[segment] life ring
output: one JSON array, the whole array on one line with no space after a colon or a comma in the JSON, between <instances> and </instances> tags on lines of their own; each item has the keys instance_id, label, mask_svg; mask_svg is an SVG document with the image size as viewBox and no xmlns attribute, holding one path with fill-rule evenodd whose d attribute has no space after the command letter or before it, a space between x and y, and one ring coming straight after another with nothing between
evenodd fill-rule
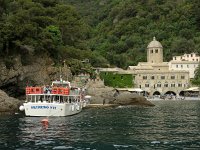
<instances>
[{"instance_id":1,"label":"life ring","mask_svg":"<svg viewBox=\"0 0 200 150\"><path fill-rule=\"evenodd\" d=\"M22 104L19 108L20 111L24 111L25 109L25 108Z\"/></svg>"}]
</instances>

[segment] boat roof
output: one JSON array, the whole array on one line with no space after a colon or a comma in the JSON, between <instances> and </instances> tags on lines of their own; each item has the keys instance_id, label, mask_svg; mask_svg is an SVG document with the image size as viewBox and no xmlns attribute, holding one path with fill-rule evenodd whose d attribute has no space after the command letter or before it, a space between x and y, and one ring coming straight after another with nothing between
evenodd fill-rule
<instances>
[{"instance_id":1,"label":"boat roof","mask_svg":"<svg viewBox=\"0 0 200 150\"><path fill-rule=\"evenodd\" d=\"M64 84L70 84L70 82L68 81L56 81L58 80L54 81L51 83Z\"/></svg>"},{"instance_id":2,"label":"boat roof","mask_svg":"<svg viewBox=\"0 0 200 150\"><path fill-rule=\"evenodd\" d=\"M65 80L61 81L63 80L56 81L58 80L54 81L53 80L52 85L56 84L59 85L68 85L70 88L71 86L69 81L63 81Z\"/></svg>"}]
</instances>

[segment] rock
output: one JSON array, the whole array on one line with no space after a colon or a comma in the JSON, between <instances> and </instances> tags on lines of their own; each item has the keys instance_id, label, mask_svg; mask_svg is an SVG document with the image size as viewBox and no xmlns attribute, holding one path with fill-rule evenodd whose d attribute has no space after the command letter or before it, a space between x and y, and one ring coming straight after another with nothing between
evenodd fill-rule
<instances>
[{"instance_id":1,"label":"rock","mask_svg":"<svg viewBox=\"0 0 200 150\"><path fill-rule=\"evenodd\" d=\"M151 101L146 100L146 98L137 94L135 94L128 92L123 92L121 93L117 96L116 96L115 100L111 101L110 100L110 104L114 104L125 105L136 105L151 106L156 106L150 102Z\"/></svg>"},{"instance_id":2,"label":"rock","mask_svg":"<svg viewBox=\"0 0 200 150\"><path fill-rule=\"evenodd\" d=\"M12 114L16 112L17 112L21 102L18 100L12 97L9 97L6 93L1 90L0 91L0 114Z\"/></svg>"},{"instance_id":3,"label":"rock","mask_svg":"<svg viewBox=\"0 0 200 150\"><path fill-rule=\"evenodd\" d=\"M9 62L13 64L8 67L6 64L3 60L0 60L0 74L1 72L0 81L0 89L4 91L10 96L14 97L18 97L22 95L24 95L25 87L28 86L33 86L37 85L50 84L52 80L59 79L60 75L60 71L58 67L54 67L53 65L53 61L47 56L29 56L24 60L25 59L20 57L22 56L17 56L11 60L12 61ZM69 79L70 81L71 77L71 73L70 70L66 67L61 69L63 72L67 78L65 78L63 76L63 80Z\"/></svg>"},{"instance_id":4,"label":"rock","mask_svg":"<svg viewBox=\"0 0 200 150\"><path fill-rule=\"evenodd\" d=\"M87 85L87 94L91 96L91 99L90 104L103 104L104 101L106 103L104 104L125 105L133 105L150 106L154 106L154 104L153 104L144 97L139 95L128 92L117 92L116 94L116 89L113 89L115 88L105 86L102 81L90 81Z\"/></svg>"},{"instance_id":5,"label":"rock","mask_svg":"<svg viewBox=\"0 0 200 150\"><path fill-rule=\"evenodd\" d=\"M40 56L28 55L26 56L12 56L3 60L2 58L0 61L0 89L3 91L0 91L0 113L12 113L16 110L18 110L18 106L20 102L16 99L11 97L16 97L21 99L25 99L25 87L28 86L33 86L37 85L50 84L52 80L59 79L60 75L60 68L56 67L53 66L53 61L47 56ZM65 76L65 79L63 76L63 80L69 79L70 80L72 78L71 73L68 67L66 66L62 68L62 72Z\"/></svg>"}]
</instances>

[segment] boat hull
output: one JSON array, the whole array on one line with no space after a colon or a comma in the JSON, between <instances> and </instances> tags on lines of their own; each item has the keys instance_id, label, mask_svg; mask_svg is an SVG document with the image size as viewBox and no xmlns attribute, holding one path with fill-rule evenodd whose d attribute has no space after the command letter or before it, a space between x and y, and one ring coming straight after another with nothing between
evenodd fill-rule
<instances>
[{"instance_id":1,"label":"boat hull","mask_svg":"<svg viewBox=\"0 0 200 150\"><path fill-rule=\"evenodd\" d=\"M82 106L83 106L82 102L72 103L39 103L27 102L29 103L24 103L24 108L26 117L27 116L67 116L74 115L82 111Z\"/></svg>"}]
</instances>

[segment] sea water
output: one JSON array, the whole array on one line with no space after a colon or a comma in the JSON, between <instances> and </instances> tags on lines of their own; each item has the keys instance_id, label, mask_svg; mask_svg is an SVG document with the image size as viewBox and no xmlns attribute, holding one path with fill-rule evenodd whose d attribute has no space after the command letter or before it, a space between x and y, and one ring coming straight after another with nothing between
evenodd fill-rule
<instances>
[{"instance_id":1,"label":"sea water","mask_svg":"<svg viewBox=\"0 0 200 150\"><path fill-rule=\"evenodd\" d=\"M200 149L200 101L154 101L155 107L145 107L127 106L99 108L89 108L85 109L80 113L76 115L67 117L48 117L49 123L48 125L43 125L40 121L46 117L26 117L22 114L10 116L0 116L0 149L15 149L19 150L46 149L58 150L62 149L77 150L112 150L153 149Z\"/></svg>"}]
</instances>

